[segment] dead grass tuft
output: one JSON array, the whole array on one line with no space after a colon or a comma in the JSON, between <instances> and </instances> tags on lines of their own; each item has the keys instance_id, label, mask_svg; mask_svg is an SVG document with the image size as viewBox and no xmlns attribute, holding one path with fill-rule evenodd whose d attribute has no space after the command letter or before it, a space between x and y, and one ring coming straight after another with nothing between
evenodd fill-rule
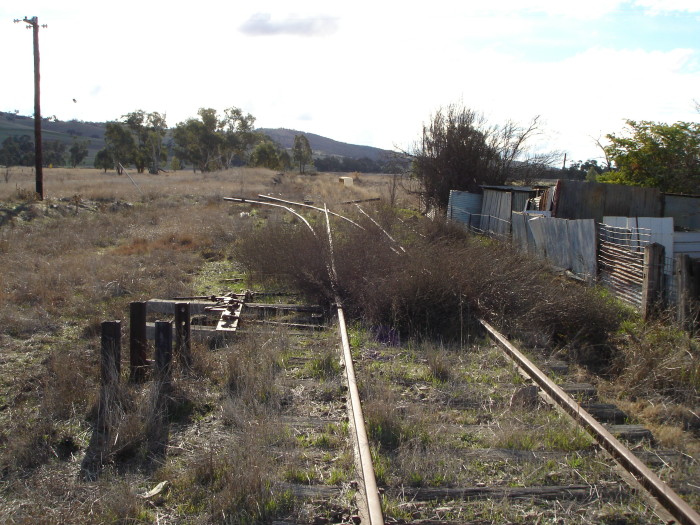
<instances>
[{"instance_id":1,"label":"dead grass tuft","mask_svg":"<svg viewBox=\"0 0 700 525\"><path fill-rule=\"evenodd\" d=\"M269 461L266 454L253 452L264 446L252 431L242 434L240 442L225 450L209 451L196 458L189 466L175 485L175 490L181 492L180 496L195 508L207 509L211 520L235 524L262 523L293 510L294 498L289 492L275 490L273 483L275 468Z\"/></svg>"},{"instance_id":2,"label":"dead grass tuft","mask_svg":"<svg viewBox=\"0 0 700 525\"><path fill-rule=\"evenodd\" d=\"M227 357L225 377L227 397L223 401L223 416L225 422L236 427L242 425L252 417L256 417L276 411L281 403L281 392L275 382L275 377L280 370L279 359L275 346L270 339L266 339L253 334L237 341L235 351L230 352Z\"/></svg>"},{"instance_id":3,"label":"dead grass tuft","mask_svg":"<svg viewBox=\"0 0 700 525\"><path fill-rule=\"evenodd\" d=\"M677 329L670 323L658 321L643 325L629 322L623 325L621 332L620 350L614 362L615 386L619 392L633 400L638 397L652 396L657 398L661 405L680 403L697 408L697 403L700 396L700 341ZM689 428L700 428L700 418L687 416L679 417L675 418L684 421ZM673 411L662 410L672 418Z\"/></svg>"}]
</instances>

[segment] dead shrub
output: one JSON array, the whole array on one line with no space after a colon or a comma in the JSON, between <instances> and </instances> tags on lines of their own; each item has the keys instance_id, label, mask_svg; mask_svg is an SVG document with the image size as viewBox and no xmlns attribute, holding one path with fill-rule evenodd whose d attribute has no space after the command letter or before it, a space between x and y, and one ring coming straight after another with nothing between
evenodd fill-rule
<instances>
[{"instance_id":1,"label":"dead shrub","mask_svg":"<svg viewBox=\"0 0 700 525\"><path fill-rule=\"evenodd\" d=\"M389 326L399 331L403 337L439 337L445 340L461 338L467 333L477 333L476 319L485 319L525 342L551 348L567 346L573 359L592 365L606 362L610 355L610 338L624 318L624 311L592 289L550 275L543 264L493 240L468 235L454 227L441 225L438 221L427 221L407 227L386 209L379 209L375 214L393 237L402 240L406 252L401 251L368 218L356 218L364 230L343 221L334 221L334 247L339 293L349 315L375 326ZM276 278L322 304L331 305L334 301L334 293L328 273L329 255L323 235L314 238L306 229L274 226L259 230L239 246L242 264L250 273L274 274Z\"/></svg>"},{"instance_id":2,"label":"dead shrub","mask_svg":"<svg viewBox=\"0 0 700 525\"><path fill-rule=\"evenodd\" d=\"M328 257L328 247L324 237L319 238L315 236L303 224L273 223L266 227L253 231L247 236L238 240L236 247L236 259L255 281L276 285L283 284L299 291L306 296L325 304L333 300L333 293L327 265Z\"/></svg>"}]
</instances>

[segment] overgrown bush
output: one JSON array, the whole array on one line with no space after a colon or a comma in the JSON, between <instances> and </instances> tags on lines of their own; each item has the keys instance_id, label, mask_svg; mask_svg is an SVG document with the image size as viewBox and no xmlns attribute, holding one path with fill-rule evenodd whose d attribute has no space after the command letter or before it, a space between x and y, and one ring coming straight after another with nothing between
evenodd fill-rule
<instances>
[{"instance_id":1,"label":"overgrown bush","mask_svg":"<svg viewBox=\"0 0 700 525\"><path fill-rule=\"evenodd\" d=\"M375 225L364 217L354 218L364 229L358 228L344 221L334 221L334 259L338 277L337 290L349 315L375 326L389 326L400 331L402 336L456 339L466 332L475 333L476 320L485 319L510 335L533 345L552 348L566 346L574 359L589 364L599 364L608 360L610 335L616 332L624 316L623 310L591 288L559 278L548 272L543 264L496 241L466 234L457 228L433 220L407 224L385 208L374 214L397 242L393 242ZM310 299L331 306L335 300L328 269L330 260L325 229L319 224L317 237L297 225L277 225L258 230L253 237L239 242L239 257L246 269L253 273L273 274L282 281L300 290Z\"/></svg>"}]
</instances>

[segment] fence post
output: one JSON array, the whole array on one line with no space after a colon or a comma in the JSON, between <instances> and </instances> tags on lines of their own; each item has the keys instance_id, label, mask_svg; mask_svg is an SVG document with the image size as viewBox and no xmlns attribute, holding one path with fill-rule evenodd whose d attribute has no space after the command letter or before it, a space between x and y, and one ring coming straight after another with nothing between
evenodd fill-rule
<instances>
[{"instance_id":1,"label":"fence post","mask_svg":"<svg viewBox=\"0 0 700 525\"><path fill-rule=\"evenodd\" d=\"M662 302L663 282L663 274L665 258L665 250L664 246L657 243L648 244L644 249L643 280L641 308L643 320L648 320L654 312Z\"/></svg>"},{"instance_id":2,"label":"fence post","mask_svg":"<svg viewBox=\"0 0 700 525\"><path fill-rule=\"evenodd\" d=\"M694 325L697 320L700 295L699 291L700 279L700 264L694 262L688 254L677 254L675 257L675 282L677 293L677 319L679 324L684 328L690 330L694 329Z\"/></svg>"},{"instance_id":3,"label":"fence post","mask_svg":"<svg viewBox=\"0 0 700 525\"><path fill-rule=\"evenodd\" d=\"M190 369L192 364L191 347L191 332L190 303L176 303L175 308L175 334L176 338L175 347L178 358L182 366L186 369Z\"/></svg>"},{"instance_id":4,"label":"fence post","mask_svg":"<svg viewBox=\"0 0 700 525\"><path fill-rule=\"evenodd\" d=\"M133 382L140 382L145 379L147 368L147 353L148 347L146 325L147 302L130 302L130 380Z\"/></svg>"},{"instance_id":5,"label":"fence post","mask_svg":"<svg viewBox=\"0 0 700 525\"><path fill-rule=\"evenodd\" d=\"M106 321L101 323L101 382L102 386L118 384L121 368L121 321L117 320L115 321Z\"/></svg>"},{"instance_id":6,"label":"fence post","mask_svg":"<svg viewBox=\"0 0 700 525\"><path fill-rule=\"evenodd\" d=\"M156 321L155 326L155 357L156 371L158 379L166 383L170 383L172 355L172 323L168 321Z\"/></svg>"}]
</instances>

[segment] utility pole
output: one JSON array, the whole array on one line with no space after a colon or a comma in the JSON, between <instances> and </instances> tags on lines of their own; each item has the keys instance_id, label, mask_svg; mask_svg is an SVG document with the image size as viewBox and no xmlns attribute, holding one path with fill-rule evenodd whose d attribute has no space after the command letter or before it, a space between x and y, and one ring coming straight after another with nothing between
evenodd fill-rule
<instances>
[{"instance_id":1,"label":"utility pole","mask_svg":"<svg viewBox=\"0 0 700 525\"><path fill-rule=\"evenodd\" d=\"M22 20L18 19L14 19L14 23L25 22L28 28L33 28L34 79L34 104L35 148L36 193L41 201L44 196L43 185L43 160L41 130L40 89L40 65L39 42L39 22L36 16L29 18L25 16ZM47 28L46 23L40 27Z\"/></svg>"}]
</instances>

